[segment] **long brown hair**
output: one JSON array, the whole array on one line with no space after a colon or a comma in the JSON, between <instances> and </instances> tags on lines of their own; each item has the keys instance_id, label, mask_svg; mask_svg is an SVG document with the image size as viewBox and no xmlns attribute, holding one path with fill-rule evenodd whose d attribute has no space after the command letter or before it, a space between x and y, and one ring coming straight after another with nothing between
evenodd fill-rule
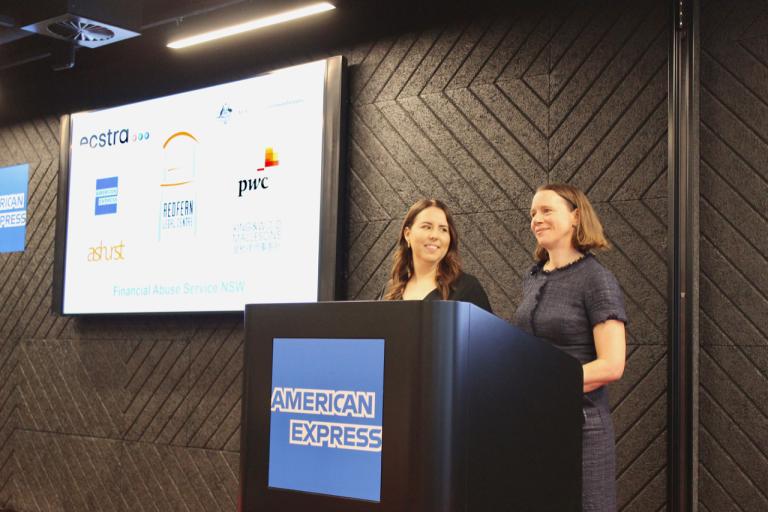
<instances>
[{"instance_id":1,"label":"long brown hair","mask_svg":"<svg viewBox=\"0 0 768 512\"><path fill-rule=\"evenodd\" d=\"M458 236L452 216L444 203L437 199L421 199L410 207L402 223L398 244L394 254L391 274L384 296L384 300L401 300L407 283L414 271L413 256L412 251L405 238L405 228L411 229L418 214L430 207L440 208L445 214L447 220L450 238L448 250L445 256L439 263L437 273L437 286L443 300L447 300L453 284L461 273L461 265L458 252Z\"/></svg>"},{"instance_id":2,"label":"long brown hair","mask_svg":"<svg viewBox=\"0 0 768 512\"><path fill-rule=\"evenodd\" d=\"M539 187L536 191L553 191L565 200L571 208L571 211L579 209L579 221L573 233L572 240L573 247L583 253L596 249L607 249L611 247L604 234L603 227L594 209L586 195L579 189L569 184L551 183ZM537 244L534 255L537 261L543 263L549 259L546 249Z\"/></svg>"}]
</instances>

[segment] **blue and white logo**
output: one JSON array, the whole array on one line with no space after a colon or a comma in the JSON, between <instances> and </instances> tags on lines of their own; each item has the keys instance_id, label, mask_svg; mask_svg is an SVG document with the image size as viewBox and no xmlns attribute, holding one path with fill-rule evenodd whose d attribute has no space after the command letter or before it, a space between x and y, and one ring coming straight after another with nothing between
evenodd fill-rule
<instances>
[{"instance_id":1,"label":"blue and white logo","mask_svg":"<svg viewBox=\"0 0 768 512\"><path fill-rule=\"evenodd\" d=\"M275 338L273 348L269 470L269 487L278 488L375 501L380 501L381 473L384 350L384 339L283 339Z\"/></svg>"},{"instance_id":2,"label":"blue and white logo","mask_svg":"<svg viewBox=\"0 0 768 512\"><path fill-rule=\"evenodd\" d=\"M28 181L29 166L25 164L0 169L0 252L16 252L24 250L26 232Z\"/></svg>"},{"instance_id":3,"label":"blue and white logo","mask_svg":"<svg viewBox=\"0 0 768 512\"><path fill-rule=\"evenodd\" d=\"M227 124L231 117L233 112L233 110L229 105L225 103L220 109L217 118L218 120L225 124Z\"/></svg>"},{"instance_id":4,"label":"blue and white logo","mask_svg":"<svg viewBox=\"0 0 768 512\"><path fill-rule=\"evenodd\" d=\"M117 212L118 185L118 177L109 177L109 178L96 179L95 211L95 215L114 214Z\"/></svg>"}]
</instances>

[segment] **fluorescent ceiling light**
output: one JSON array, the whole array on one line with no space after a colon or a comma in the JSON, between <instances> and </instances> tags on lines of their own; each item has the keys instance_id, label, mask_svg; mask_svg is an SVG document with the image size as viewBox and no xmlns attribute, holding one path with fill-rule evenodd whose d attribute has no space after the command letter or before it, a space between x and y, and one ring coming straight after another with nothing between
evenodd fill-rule
<instances>
[{"instance_id":1,"label":"fluorescent ceiling light","mask_svg":"<svg viewBox=\"0 0 768 512\"><path fill-rule=\"evenodd\" d=\"M321 2L301 8L266 17L261 18L185 38L170 43L166 46L176 49L179 49L249 31L289 21L335 9L335 6L327 2Z\"/></svg>"}]
</instances>

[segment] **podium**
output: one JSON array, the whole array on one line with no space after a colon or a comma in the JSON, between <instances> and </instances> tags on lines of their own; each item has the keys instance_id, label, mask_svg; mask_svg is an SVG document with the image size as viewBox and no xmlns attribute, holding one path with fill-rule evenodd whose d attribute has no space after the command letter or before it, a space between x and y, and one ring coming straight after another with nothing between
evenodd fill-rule
<instances>
[{"instance_id":1,"label":"podium","mask_svg":"<svg viewBox=\"0 0 768 512\"><path fill-rule=\"evenodd\" d=\"M316 512L372 511L393 512L578 511L581 506L582 369L577 361L549 344L527 334L472 304L448 301L383 301L248 305L245 311L245 338L241 438L241 505L244 512L291 512L309 510Z\"/></svg>"}]
</instances>

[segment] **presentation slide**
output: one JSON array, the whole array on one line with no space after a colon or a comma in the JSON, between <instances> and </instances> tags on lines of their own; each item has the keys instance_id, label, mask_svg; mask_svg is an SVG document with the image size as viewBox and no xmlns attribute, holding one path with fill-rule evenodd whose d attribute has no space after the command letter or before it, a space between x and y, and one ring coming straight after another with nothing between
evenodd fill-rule
<instances>
[{"instance_id":1,"label":"presentation slide","mask_svg":"<svg viewBox=\"0 0 768 512\"><path fill-rule=\"evenodd\" d=\"M323 130L323 107L326 61L319 61L244 80L124 106L72 115L63 312L67 314L102 313L240 311L246 303L317 301Z\"/></svg>"}]
</instances>

